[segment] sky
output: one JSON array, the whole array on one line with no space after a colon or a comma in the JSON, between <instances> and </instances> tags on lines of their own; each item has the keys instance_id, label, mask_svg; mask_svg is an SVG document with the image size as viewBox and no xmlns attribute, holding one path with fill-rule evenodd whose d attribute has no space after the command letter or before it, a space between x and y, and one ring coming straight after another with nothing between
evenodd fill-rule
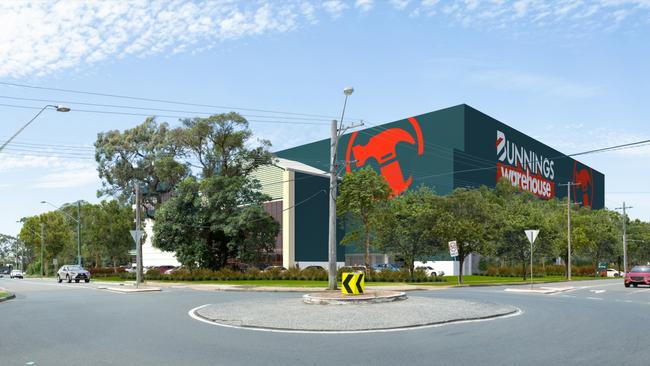
<instances>
[{"instance_id":1,"label":"sky","mask_svg":"<svg viewBox=\"0 0 650 366\"><path fill-rule=\"evenodd\" d=\"M98 132L135 127L151 114L175 127L179 119L236 110L248 118L256 137L271 140L274 151L329 137L329 121L340 114L346 85L356 88L347 105L346 121L378 124L465 103L567 154L650 138L650 126L647 109L650 84L650 0L591 0L587 1L487 0L375 0L171 1L0 1L0 140L5 141L47 104L65 104L73 109L66 114L47 109L0 154L0 233L16 235L20 228L19 219L53 209L42 200L58 205L79 200L98 202L97 191L100 186L92 147ZM629 216L650 221L650 174L647 168L650 146L583 156L579 160L606 174L606 207L632 206Z\"/></svg>"}]
</instances>

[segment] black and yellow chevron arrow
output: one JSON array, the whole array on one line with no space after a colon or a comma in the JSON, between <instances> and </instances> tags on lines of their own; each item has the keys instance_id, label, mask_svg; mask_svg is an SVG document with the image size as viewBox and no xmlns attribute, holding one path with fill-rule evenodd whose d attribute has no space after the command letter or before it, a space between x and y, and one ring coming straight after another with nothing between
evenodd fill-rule
<instances>
[{"instance_id":1,"label":"black and yellow chevron arrow","mask_svg":"<svg viewBox=\"0 0 650 366\"><path fill-rule=\"evenodd\" d=\"M365 285L365 276L363 272L344 272L342 275L342 285L341 289L343 294L363 294Z\"/></svg>"}]
</instances>

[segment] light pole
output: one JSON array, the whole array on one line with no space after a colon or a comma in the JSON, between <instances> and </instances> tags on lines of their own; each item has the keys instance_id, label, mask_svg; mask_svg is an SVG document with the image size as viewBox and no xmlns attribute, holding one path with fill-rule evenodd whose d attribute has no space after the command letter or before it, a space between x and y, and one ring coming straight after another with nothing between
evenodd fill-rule
<instances>
[{"instance_id":1,"label":"light pole","mask_svg":"<svg viewBox=\"0 0 650 366\"><path fill-rule=\"evenodd\" d=\"M629 206L626 206L625 202L624 201L622 207L616 208L614 209L618 210L622 210L623 216L622 214L623 222L623 254L624 258L623 259L624 263L623 268L624 266L624 273L628 273L628 264L627 247L627 243L628 239L627 238L626 225L627 217L626 210L634 207Z\"/></svg>"},{"instance_id":2,"label":"light pole","mask_svg":"<svg viewBox=\"0 0 650 366\"><path fill-rule=\"evenodd\" d=\"M76 201L77 207L77 217L76 219L61 209L61 207L55 205L47 201L41 201L42 204L47 204L55 208L61 212L66 216L71 219L77 223L77 241L78 247L77 264L81 267L81 256L80 252L81 242L81 233L80 210L80 206L81 200Z\"/></svg>"},{"instance_id":3,"label":"light pole","mask_svg":"<svg viewBox=\"0 0 650 366\"><path fill-rule=\"evenodd\" d=\"M337 242L336 233L336 206L337 184L338 177L337 168L337 157L338 139L343 130L343 126L344 116L348 98L355 90L351 87L347 87L343 90L345 98L339 126L337 126L337 120L331 121L331 154L330 177L329 208L329 232L328 249L329 255L328 290L337 290L337 253L336 246Z\"/></svg>"},{"instance_id":4,"label":"light pole","mask_svg":"<svg viewBox=\"0 0 650 366\"><path fill-rule=\"evenodd\" d=\"M13 135L0 146L0 152L19 134L35 120L45 109L49 108L53 108L58 112L69 112L70 108L65 106L59 105L45 105L35 116L24 125Z\"/></svg>"}]
</instances>

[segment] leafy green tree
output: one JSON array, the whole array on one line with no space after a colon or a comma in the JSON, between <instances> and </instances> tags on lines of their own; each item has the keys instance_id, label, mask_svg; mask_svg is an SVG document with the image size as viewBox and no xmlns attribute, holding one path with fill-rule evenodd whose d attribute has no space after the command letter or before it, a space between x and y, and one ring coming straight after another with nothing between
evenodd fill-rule
<instances>
[{"instance_id":1,"label":"leafy green tree","mask_svg":"<svg viewBox=\"0 0 650 366\"><path fill-rule=\"evenodd\" d=\"M442 198L437 196L427 187L422 187L416 190L410 190L390 200L372 218L376 232L376 244L378 248L390 254L402 256L412 277L414 273L414 261L421 260L435 253L440 246L440 235L438 231L441 227L439 223Z\"/></svg>"},{"instance_id":2,"label":"leafy green tree","mask_svg":"<svg viewBox=\"0 0 650 366\"><path fill-rule=\"evenodd\" d=\"M182 146L186 156L198 162L202 177L207 178L217 175L234 177L239 176L247 176L259 167L271 163L273 155L268 151L271 145L268 140L258 140L257 147L251 147L251 141L253 134L246 119L236 112L216 114L206 118L195 118L182 120L183 127L174 130L174 136L177 146Z\"/></svg>"},{"instance_id":3,"label":"leafy green tree","mask_svg":"<svg viewBox=\"0 0 650 366\"><path fill-rule=\"evenodd\" d=\"M376 173L370 166L365 168L345 175L340 186L339 195L337 199L337 212L338 216L343 216L351 220L345 225L350 228L343 239L342 244L362 241L365 248L364 261L366 268L370 268L369 257L373 227L375 223L374 217L382 208L388 200L391 194L390 187L384 178Z\"/></svg>"},{"instance_id":4,"label":"leafy green tree","mask_svg":"<svg viewBox=\"0 0 650 366\"><path fill-rule=\"evenodd\" d=\"M184 120L182 128L174 130L175 146L182 146L184 156L192 161L198 161L201 172L201 180L191 177L184 180L173 193L172 197L158 209L153 244L162 250L175 251L180 262L191 267L198 266L214 269L224 268L230 259L245 261L257 260L263 252L272 250L280 225L262 208L261 204L271 198L259 192L262 186L250 175L257 167L272 163L272 156L268 150L270 143L262 139L255 147L251 140L253 135L245 118L235 112L207 117Z\"/></svg>"},{"instance_id":5,"label":"leafy green tree","mask_svg":"<svg viewBox=\"0 0 650 366\"><path fill-rule=\"evenodd\" d=\"M497 217L501 224L494 228L498 231L498 235L496 251L498 255L511 258L520 262L522 266L523 278L526 279L526 273L527 265L530 260L530 244L525 234L525 230L534 229L540 230L540 236L544 235L540 227L542 222L543 212L537 204L538 199L531 194L517 191L498 186L496 190L500 205L500 209L496 211Z\"/></svg>"},{"instance_id":6,"label":"leafy green tree","mask_svg":"<svg viewBox=\"0 0 650 366\"><path fill-rule=\"evenodd\" d=\"M215 270L225 267L230 259L245 261L259 258L261 253L272 250L280 226L260 205L269 198L259 192L259 184L246 177L235 177L213 176L199 181L194 178L188 178L179 185L171 199L164 203L159 211L154 229L154 245L161 249L175 252L180 262L190 267L198 266Z\"/></svg>"},{"instance_id":7,"label":"leafy green tree","mask_svg":"<svg viewBox=\"0 0 650 366\"><path fill-rule=\"evenodd\" d=\"M168 191L188 174L188 166L177 159L182 151L182 147L177 144L176 132L170 129L166 123L158 123L152 117L147 119L141 124L132 129L128 129L123 132L115 130L99 133L95 145L99 176L102 181L102 188L98 192L98 196L105 195L116 197L124 202L130 199L133 193L134 184L138 182L143 188L143 203L153 207L161 202L161 194Z\"/></svg>"},{"instance_id":8,"label":"leafy green tree","mask_svg":"<svg viewBox=\"0 0 650 366\"><path fill-rule=\"evenodd\" d=\"M619 216L616 212L605 210L592 210L584 207L574 219L576 243L576 253L581 254L591 259L595 268L600 261L605 261L609 263L614 257L621 241L618 225L619 221Z\"/></svg>"},{"instance_id":9,"label":"leafy green tree","mask_svg":"<svg viewBox=\"0 0 650 366\"><path fill-rule=\"evenodd\" d=\"M41 229L40 224L44 223L44 273L48 277L52 267L52 259L57 258L60 263L70 261L75 257L60 257L65 246L70 245L73 239L73 234L66 223L63 214L57 211L50 211L37 216L33 216L22 219L23 225L19 234L19 239L34 253L36 258L40 261L41 245Z\"/></svg>"},{"instance_id":10,"label":"leafy green tree","mask_svg":"<svg viewBox=\"0 0 650 366\"><path fill-rule=\"evenodd\" d=\"M459 275L459 282L462 283L463 265L466 258L472 252L487 255L493 253L495 248L493 244L497 235L497 223L495 219L499 207L489 200L490 190L482 186L480 189L457 188L450 194L443 199L443 208L439 222L441 237L446 241L456 240L458 247L458 259L460 268Z\"/></svg>"}]
</instances>

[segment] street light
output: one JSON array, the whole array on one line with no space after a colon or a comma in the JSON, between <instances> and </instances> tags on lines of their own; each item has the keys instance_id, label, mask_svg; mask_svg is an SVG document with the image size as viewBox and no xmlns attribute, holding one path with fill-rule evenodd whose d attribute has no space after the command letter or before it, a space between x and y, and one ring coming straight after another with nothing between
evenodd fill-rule
<instances>
[{"instance_id":1,"label":"street light","mask_svg":"<svg viewBox=\"0 0 650 366\"><path fill-rule=\"evenodd\" d=\"M346 87L343 91L345 98L341 117L338 129L334 119L331 124L331 155L330 178L329 207L328 248L328 290L337 290L337 254L336 246L337 242L336 231L336 204L337 182L338 177L337 168L337 152L339 135L343 130L343 126L344 116L348 98L354 91L354 87Z\"/></svg>"},{"instance_id":2,"label":"street light","mask_svg":"<svg viewBox=\"0 0 650 366\"><path fill-rule=\"evenodd\" d=\"M47 201L41 201L42 204L47 204L54 207L66 216L71 219L77 223L77 239L78 247L77 264L81 267L81 256L80 252L81 240L81 235L80 228L81 224L80 219L80 206L81 200L76 201L77 205L77 217L76 219L64 211L61 210L61 207L55 205Z\"/></svg>"},{"instance_id":3,"label":"street light","mask_svg":"<svg viewBox=\"0 0 650 366\"><path fill-rule=\"evenodd\" d=\"M19 130L0 146L0 152L19 134L35 120L44 110L48 108L52 108L56 110L58 112L69 112L71 108L61 105L46 105L29 121L19 129Z\"/></svg>"}]
</instances>

